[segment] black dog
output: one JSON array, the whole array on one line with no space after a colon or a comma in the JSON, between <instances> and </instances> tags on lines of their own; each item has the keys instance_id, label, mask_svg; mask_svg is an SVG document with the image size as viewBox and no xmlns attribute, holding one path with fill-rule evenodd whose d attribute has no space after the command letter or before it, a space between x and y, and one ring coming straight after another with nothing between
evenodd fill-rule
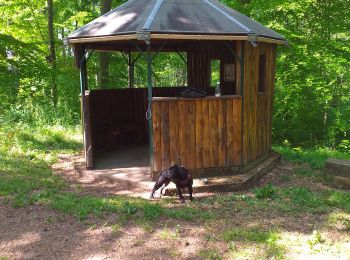
<instances>
[{"instance_id":1,"label":"black dog","mask_svg":"<svg viewBox=\"0 0 350 260\"><path fill-rule=\"evenodd\" d=\"M193 179L192 176L187 169L177 164L175 164L168 169L160 172L157 179L151 194L150 198L154 198L154 195L155 191L162 187L161 191L161 195L162 193L164 188L172 181L176 186L178 195L181 202L184 203L185 201L182 195L181 188L188 188L189 193L190 197L190 200L192 200L192 193L193 189L192 187L193 183Z\"/></svg>"}]
</instances>

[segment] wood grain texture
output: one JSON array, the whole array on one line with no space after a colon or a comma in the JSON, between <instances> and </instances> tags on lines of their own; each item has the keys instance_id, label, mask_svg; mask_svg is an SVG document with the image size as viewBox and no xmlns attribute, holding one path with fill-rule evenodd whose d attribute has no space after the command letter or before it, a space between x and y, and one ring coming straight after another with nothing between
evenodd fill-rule
<instances>
[{"instance_id":1,"label":"wood grain texture","mask_svg":"<svg viewBox=\"0 0 350 260\"><path fill-rule=\"evenodd\" d=\"M233 100L232 107L229 109L233 109L232 116L233 134L232 133L233 138L232 143L233 141L232 158L232 164L229 166L236 166L241 164L241 159L242 152L241 154L242 148L242 142L241 138L242 134L242 99L236 99L238 100Z\"/></svg>"},{"instance_id":2,"label":"wood grain texture","mask_svg":"<svg viewBox=\"0 0 350 260\"><path fill-rule=\"evenodd\" d=\"M209 122L210 142L210 167L217 167L219 164L219 158L218 151L219 139L218 116L218 100L212 100L209 104Z\"/></svg>"},{"instance_id":3,"label":"wood grain texture","mask_svg":"<svg viewBox=\"0 0 350 260\"><path fill-rule=\"evenodd\" d=\"M153 171L161 171L162 169L162 163L161 136L161 120L160 116L161 110L161 104L155 103L154 102L152 107L153 115L153 132L154 136L153 141L153 150L154 156L153 154L154 159L153 166L154 167Z\"/></svg>"},{"instance_id":4,"label":"wood grain texture","mask_svg":"<svg viewBox=\"0 0 350 260\"><path fill-rule=\"evenodd\" d=\"M180 100L178 101L179 121L179 144L180 148L179 150L181 161L183 165L188 165L187 152L188 146L187 139L187 135L189 130L187 128L187 117L186 119L187 112L186 101L184 100Z\"/></svg>"},{"instance_id":5,"label":"wood grain texture","mask_svg":"<svg viewBox=\"0 0 350 260\"><path fill-rule=\"evenodd\" d=\"M196 104L194 100L189 100L191 101L187 101L187 113L188 114L184 115L187 119L187 123L185 127L187 134L186 133L187 139L187 162L186 166L190 169L195 169L196 167L196 129L195 125L196 119L195 120L196 114Z\"/></svg>"},{"instance_id":6,"label":"wood grain texture","mask_svg":"<svg viewBox=\"0 0 350 260\"><path fill-rule=\"evenodd\" d=\"M241 162L241 118L242 98L237 96L230 98L204 99L173 99L169 100L161 99L153 101L154 115L154 141L155 145L154 158L155 170L160 163L160 169L166 169L172 163L177 162L177 156L173 146L178 150L181 161L184 166L189 169L197 169L220 168L239 166ZM160 122L161 127L157 129L157 121ZM159 109L161 112L161 116L156 116ZM159 150L159 146L161 151L161 156L159 156Z\"/></svg>"},{"instance_id":7,"label":"wood grain texture","mask_svg":"<svg viewBox=\"0 0 350 260\"><path fill-rule=\"evenodd\" d=\"M227 153L226 156L226 162L227 166L233 166L234 164L234 120L235 120L233 116L233 100L227 100L226 103L226 123L227 121L226 130L227 135L226 148Z\"/></svg>"},{"instance_id":8,"label":"wood grain texture","mask_svg":"<svg viewBox=\"0 0 350 260\"><path fill-rule=\"evenodd\" d=\"M209 114L209 100L202 100L202 117L203 121L202 121L203 141L203 168L209 168L210 166L210 133Z\"/></svg>"},{"instance_id":9,"label":"wood grain texture","mask_svg":"<svg viewBox=\"0 0 350 260\"><path fill-rule=\"evenodd\" d=\"M170 132L169 125L170 127L169 116L169 103L167 102L162 102L161 105L161 114L160 118L161 130L161 150L162 170L163 170L169 167L170 163Z\"/></svg>"},{"instance_id":10,"label":"wood grain texture","mask_svg":"<svg viewBox=\"0 0 350 260\"><path fill-rule=\"evenodd\" d=\"M244 83L244 97L243 120L243 165L258 159L268 154L271 149L271 137L272 129L271 125L272 119L272 110L275 69L276 52L274 44L260 43L258 47L254 48L248 44L244 45L245 53L245 63L244 70L245 74ZM259 61L260 55L265 55L266 59L265 68L265 85L266 87L264 92L258 92L259 76Z\"/></svg>"},{"instance_id":11,"label":"wood grain texture","mask_svg":"<svg viewBox=\"0 0 350 260\"><path fill-rule=\"evenodd\" d=\"M220 100L218 103L218 152L218 156L219 164L218 162L219 167L223 167L227 166L227 160L226 162L227 154L227 142L226 144L227 138L227 120L226 122L227 114L227 100Z\"/></svg>"},{"instance_id":12,"label":"wood grain texture","mask_svg":"<svg viewBox=\"0 0 350 260\"><path fill-rule=\"evenodd\" d=\"M173 102L169 102L169 122L170 142L170 158L171 164L173 164L178 163L179 151L179 130L180 124L179 126L178 109L178 103L175 101L171 101Z\"/></svg>"},{"instance_id":13,"label":"wood grain texture","mask_svg":"<svg viewBox=\"0 0 350 260\"><path fill-rule=\"evenodd\" d=\"M203 100L199 99L195 101L196 114L195 119L195 125L196 139L195 137L196 143L196 148L195 169L199 169L203 168L203 132L204 116L202 112L202 101Z\"/></svg>"}]
</instances>

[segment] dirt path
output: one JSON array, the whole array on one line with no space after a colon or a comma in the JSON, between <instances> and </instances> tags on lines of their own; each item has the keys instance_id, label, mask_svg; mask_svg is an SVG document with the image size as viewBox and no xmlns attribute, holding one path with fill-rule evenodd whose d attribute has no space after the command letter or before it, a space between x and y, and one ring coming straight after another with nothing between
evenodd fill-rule
<instances>
[{"instance_id":1,"label":"dirt path","mask_svg":"<svg viewBox=\"0 0 350 260\"><path fill-rule=\"evenodd\" d=\"M221 230L214 230L212 226L206 226L194 221L190 222L165 219L160 219L156 226L151 228L143 227L137 223L129 223L121 227L117 225L117 216L112 214L100 219L89 219L82 222L71 216L52 210L40 205L36 205L15 209L0 197L0 259L139 259L221 259L215 254L226 255L231 246L216 238L216 234L225 231L226 225L233 227L247 227L256 220L261 227L268 227L277 224L280 228L303 239L310 237L314 228L325 224L324 216L307 215L302 219L298 218L280 219L280 216L260 215L258 210L252 211L250 216L242 209L233 210L232 219L216 219L218 226ZM59 174L63 175L70 185L68 189L73 190L81 194L107 195L114 194L127 194L134 196L150 192L132 188L128 190L116 183L100 182L91 183L76 176L73 171L70 158L62 157L60 163L54 166L55 171ZM281 187L292 184L307 186L316 191L324 189L323 184L304 178L300 179L292 176L293 165L285 163L268 174L261 180L260 185L264 185L269 182ZM348 233L342 231L330 233L331 241L350 241ZM260 249L252 248L258 255ZM282 176L290 176L287 182ZM215 251L209 250L215 247Z\"/></svg>"}]
</instances>

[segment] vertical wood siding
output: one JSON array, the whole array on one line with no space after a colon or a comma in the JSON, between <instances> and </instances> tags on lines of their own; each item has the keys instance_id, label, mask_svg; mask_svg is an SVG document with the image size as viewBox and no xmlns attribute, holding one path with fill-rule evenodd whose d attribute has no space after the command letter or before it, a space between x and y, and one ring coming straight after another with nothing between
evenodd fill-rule
<instances>
[{"instance_id":1,"label":"vertical wood siding","mask_svg":"<svg viewBox=\"0 0 350 260\"><path fill-rule=\"evenodd\" d=\"M269 153L271 148L271 136L272 128L271 124L272 120L272 109L275 74L276 46L272 44L259 43L258 47L253 47L250 43L246 42L244 45L244 69L245 73L244 78L244 87L243 124L243 164L245 165ZM266 69L265 73L266 87L264 92L258 92L259 68L259 58L260 54L265 54L266 58Z\"/></svg>"},{"instance_id":2,"label":"vertical wood siding","mask_svg":"<svg viewBox=\"0 0 350 260\"><path fill-rule=\"evenodd\" d=\"M168 168L170 164L177 162L177 153L181 158L181 162L189 169L198 169L215 168L239 166L241 162L241 118L242 98L238 96L231 96L219 98L187 99L173 99L169 98L161 99L154 98L153 103L154 157L154 171L159 171Z\"/></svg>"}]
</instances>

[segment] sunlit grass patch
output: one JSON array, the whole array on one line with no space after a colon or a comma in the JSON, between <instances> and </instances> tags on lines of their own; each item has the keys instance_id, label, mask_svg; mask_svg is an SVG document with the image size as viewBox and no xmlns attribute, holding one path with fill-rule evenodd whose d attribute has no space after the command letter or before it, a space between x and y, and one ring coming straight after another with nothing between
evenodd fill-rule
<instances>
[{"instance_id":1,"label":"sunlit grass patch","mask_svg":"<svg viewBox=\"0 0 350 260\"><path fill-rule=\"evenodd\" d=\"M255 244L253 245L242 245L238 246L232 250L228 253L228 258L231 259L239 260L256 259L265 259L267 258L263 256L266 255L265 249L263 245L259 245ZM276 258L274 259L279 259L277 258Z\"/></svg>"},{"instance_id":2,"label":"sunlit grass patch","mask_svg":"<svg viewBox=\"0 0 350 260\"><path fill-rule=\"evenodd\" d=\"M350 247L345 241L333 242L327 237L327 233L317 230L315 230L310 233L296 232L282 232L279 242L287 247L286 255L285 255L287 259L346 259L350 252Z\"/></svg>"},{"instance_id":3,"label":"sunlit grass patch","mask_svg":"<svg viewBox=\"0 0 350 260\"><path fill-rule=\"evenodd\" d=\"M82 147L82 143L81 132L79 128L66 128L59 126L35 127L24 125L14 125L10 126L0 126L0 150L8 155L17 156L21 156L31 160L35 159L51 163L56 160L59 153L64 153L71 154L79 151Z\"/></svg>"},{"instance_id":4,"label":"sunlit grass patch","mask_svg":"<svg viewBox=\"0 0 350 260\"><path fill-rule=\"evenodd\" d=\"M326 201L328 205L342 209L343 209L347 212L350 212L350 192L346 191L332 190L328 190L324 192L324 196L326 197Z\"/></svg>"},{"instance_id":5,"label":"sunlit grass patch","mask_svg":"<svg viewBox=\"0 0 350 260\"><path fill-rule=\"evenodd\" d=\"M162 239L174 239L174 240L179 238L181 234L181 227L179 224L174 227L176 228L171 229L167 227L167 224L159 233L159 237Z\"/></svg>"},{"instance_id":6,"label":"sunlit grass patch","mask_svg":"<svg viewBox=\"0 0 350 260\"><path fill-rule=\"evenodd\" d=\"M246 250L247 245L249 247L254 245L256 249L260 250L260 256L265 255L266 258L275 258L279 259L283 258L285 251L286 251L285 246L279 243L280 238L280 233L273 231L266 231L255 228L250 229L248 228L233 228L226 231L223 236L225 241L228 243L231 243L235 241L241 241L241 247L235 247L233 251L235 251L234 254L237 258L239 258L245 255L248 256Z\"/></svg>"},{"instance_id":7,"label":"sunlit grass patch","mask_svg":"<svg viewBox=\"0 0 350 260\"><path fill-rule=\"evenodd\" d=\"M278 233L271 231L264 231L257 229L232 228L234 229L232 229L227 230L224 234L224 240L227 242L233 241L240 240L251 242L261 243L274 242L278 240Z\"/></svg>"},{"instance_id":8,"label":"sunlit grass patch","mask_svg":"<svg viewBox=\"0 0 350 260\"><path fill-rule=\"evenodd\" d=\"M350 232L350 214L339 211L337 212L333 212L329 215L327 220L328 222L327 224L329 228L334 229L341 231Z\"/></svg>"}]
</instances>

